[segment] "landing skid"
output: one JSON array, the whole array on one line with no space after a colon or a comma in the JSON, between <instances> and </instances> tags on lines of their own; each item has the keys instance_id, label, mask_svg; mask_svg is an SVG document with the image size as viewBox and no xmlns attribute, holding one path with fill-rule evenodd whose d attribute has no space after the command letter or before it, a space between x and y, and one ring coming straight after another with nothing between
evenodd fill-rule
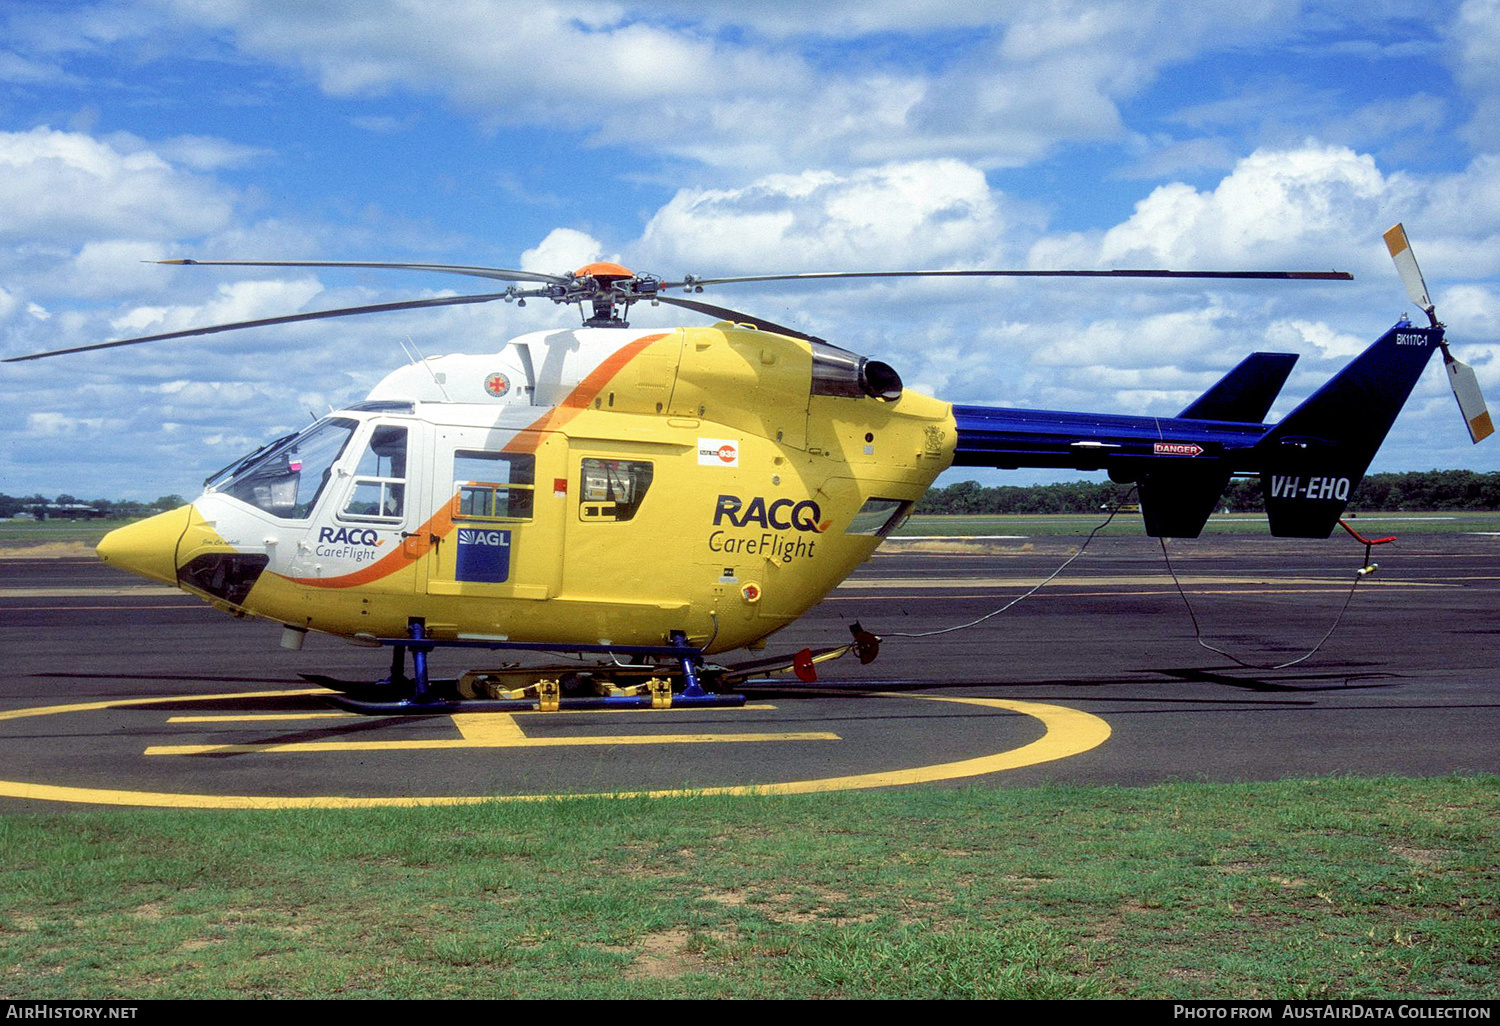
<instances>
[{"instance_id":1,"label":"landing skid","mask_svg":"<svg viewBox=\"0 0 1500 1026\"><path fill-rule=\"evenodd\" d=\"M756 660L731 667L705 664L702 650L691 646L682 632L674 632L669 646L556 645L482 640L444 640L427 638L422 624L412 623L408 638L381 638L378 642L393 648L391 676L376 683L339 680L320 675L302 674L303 679L337 692L329 699L344 709L366 715L440 715L461 713L611 709L658 709L744 706L745 696L726 691L758 675L792 670L803 682L816 681L816 665L854 651L864 665L872 661L879 649L878 639L855 624L851 629L855 640L848 645ZM614 662L588 667L572 664L537 667L508 666L468 671L458 678L431 678L427 671L427 656L437 648L586 653L630 658L630 664ZM412 676L406 675L406 653L411 652Z\"/></svg>"},{"instance_id":2,"label":"landing skid","mask_svg":"<svg viewBox=\"0 0 1500 1026\"><path fill-rule=\"evenodd\" d=\"M746 701L743 695L706 693L699 696L672 695L667 703L657 705L652 696L608 696L559 698L556 704L548 704L545 698L531 699L430 699L423 702L407 699L392 702L364 701L342 694L330 696L329 701L346 710L366 715L444 715L464 713L591 710L606 709L661 709L695 707L742 707Z\"/></svg>"},{"instance_id":3,"label":"landing skid","mask_svg":"<svg viewBox=\"0 0 1500 1026\"><path fill-rule=\"evenodd\" d=\"M305 674L304 679L339 691L329 699L344 709L367 715L434 715L477 712L555 711L563 709L710 707L742 707L744 695L712 692L702 687L703 652L689 644L682 632L674 632L668 646L557 645L480 640L444 640L427 638L422 624L412 623L409 637L377 639L393 649L391 677L376 684L346 682ZM583 668L577 666L472 670L455 679L431 679L428 674L427 655L439 648L588 653L630 658L632 665ZM718 683L722 668L714 667L707 675L711 683ZM406 652L411 653L412 675L406 675Z\"/></svg>"},{"instance_id":4,"label":"landing skid","mask_svg":"<svg viewBox=\"0 0 1500 1026\"><path fill-rule=\"evenodd\" d=\"M682 675L644 668L602 668L587 670L566 666L472 670L457 678L429 679L425 699L417 699L409 681L393 687L387 682L375 683L347 681L311 674L301 674L306 681L339 692L328 699L346 710L371 715L438 715L456 713L580 710L595 709L661 709L708 706L733 707L744 705L744 695L701 690L698 695L687 693ZM707 668L704 677L715 681L714 668Z\"/></svg>"}]
</instances>

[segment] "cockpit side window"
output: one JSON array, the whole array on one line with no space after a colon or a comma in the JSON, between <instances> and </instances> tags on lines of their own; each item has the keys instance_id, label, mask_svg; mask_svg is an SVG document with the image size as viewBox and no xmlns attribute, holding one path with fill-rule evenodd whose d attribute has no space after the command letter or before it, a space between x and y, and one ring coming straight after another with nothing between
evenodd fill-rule
<instances>
[{"instance_id":1,"label":"cockpit side window","mask_svg":"<svg viewBox=\"0 0 1500 1026\"><path fill-rule=\"evenodd\" d=\"M397 523L404 519L404 495L406 479L407 427L397 425L377 424L373 430L370 440L361 456L347 500L341 514L343 519L359 521Z\"/></svg>"},{"instance_id":2,"label":"cockpit side window","mask_svg":"<svg viewBox=\"0 0 1500 1026\"><path fill-rule=\"evenodd\" d=\"M221 491L282 519L304 519L309 516L332 476L332 468L344 450L358 425L357 421L341 418L331 418L320 422L294 438L269 450L265 455L246 464L222 487Z\"/></svg>"}]
</instances>

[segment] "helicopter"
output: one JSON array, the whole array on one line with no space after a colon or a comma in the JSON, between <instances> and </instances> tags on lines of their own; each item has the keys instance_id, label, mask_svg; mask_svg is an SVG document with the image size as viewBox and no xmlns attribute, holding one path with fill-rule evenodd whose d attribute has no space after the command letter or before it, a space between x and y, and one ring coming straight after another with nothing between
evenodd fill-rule
<instances>
[{"instance_id":1,"label":"helicopter","mask_svg":"<svg viewBox=\"0 0 1500 1026\"><path fill-rule=\"evenodd\" d=\"M561 276L478 266L359 261L161 260L175 266L358 268L451 273L506 282L504 291L376 304L216 325L12 357L11 362L307 320L407 309L537 299L581 306L583 325L524 334L491 353L432 356L391 371L365 398L244 456L209 477L192 503L109 532L97 549L106 564L175 586L230 614L282 623L284 647L298 649L309 630L392 650L390 676L373 683L310 677L360 713L410 713L611 705L665 707L743 703L732 687L756 673L790 670L811 681L818 663L852 652L865 664L877 657L880 638L855 623L849 644L723 666L710 657L752 648L796 620L867 560L948 467L1068 468L1135 483L1148 535L1197 538L1232 476L1259 476L1273 536L1327 538L1435 349L1440 350L1473 442L1493 431L1473 370L1453 358L1401 224L1385 235L1400 276L1430 324L1401 320L1274 426L1263 423L1298 357L1254 352L1173 418L953 405L905 388L897 369L801 331L671 292L763 281L984 276L1349 280L1342 271L988 270L825 272L668 280L602 261ZM505 666L439 682L427 672L432 651L461 648L591 657L591 668ZM628 326L629 307L645 300L719 318L712 326L641 330Z\"/></svg>"}]
</instances>

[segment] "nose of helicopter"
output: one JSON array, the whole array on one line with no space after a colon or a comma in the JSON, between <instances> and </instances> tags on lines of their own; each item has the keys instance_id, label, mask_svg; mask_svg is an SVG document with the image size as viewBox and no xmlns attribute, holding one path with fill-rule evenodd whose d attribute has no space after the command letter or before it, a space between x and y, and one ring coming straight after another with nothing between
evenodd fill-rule
<instances>
[{"instance_id":1,"label":"nose of helicopter","mask_svg":"<svg viewBox=\"0 0 1500 1026\"><path fill-rule=\"evenodd\" d=\"M111 531L98 544L95 550L102 561L119 569L171 584L177 584L176 552L178 543L188 525L191 506L184 506Z\"/></svg>"}]
</instances>

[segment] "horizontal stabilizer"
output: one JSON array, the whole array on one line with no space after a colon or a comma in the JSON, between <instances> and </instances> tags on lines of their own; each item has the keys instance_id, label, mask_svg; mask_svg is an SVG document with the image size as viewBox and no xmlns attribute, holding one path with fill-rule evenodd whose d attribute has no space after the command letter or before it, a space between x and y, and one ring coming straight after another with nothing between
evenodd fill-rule
<instances>
[{"instance_id":1,"label":"horizontal stabilizer","mask_svg":"<svg viewBox=\"0 0 1500 1026\"><path fill-rule=\"evenodd\" d=\"M1252 353L1195 401L1178 414L1178 418L1253 423L1262 422L1279 394L1298 358L1296 354L1266 353Z\"/></svg>"},{"instance_id":2,"label":"horizontal stabilizer","mask_svg":"<svg viewBox=\"0 0 1500 1026\"><path fill-rule=\"evenodd\" d=\"M1152 470L1139 477L1138 492L1146 533L1152 537L1197 538L1208 518L1214 511L1231 474L1220 462L1200 466L1181 465Z\"/></svg>"}]
</instances>

